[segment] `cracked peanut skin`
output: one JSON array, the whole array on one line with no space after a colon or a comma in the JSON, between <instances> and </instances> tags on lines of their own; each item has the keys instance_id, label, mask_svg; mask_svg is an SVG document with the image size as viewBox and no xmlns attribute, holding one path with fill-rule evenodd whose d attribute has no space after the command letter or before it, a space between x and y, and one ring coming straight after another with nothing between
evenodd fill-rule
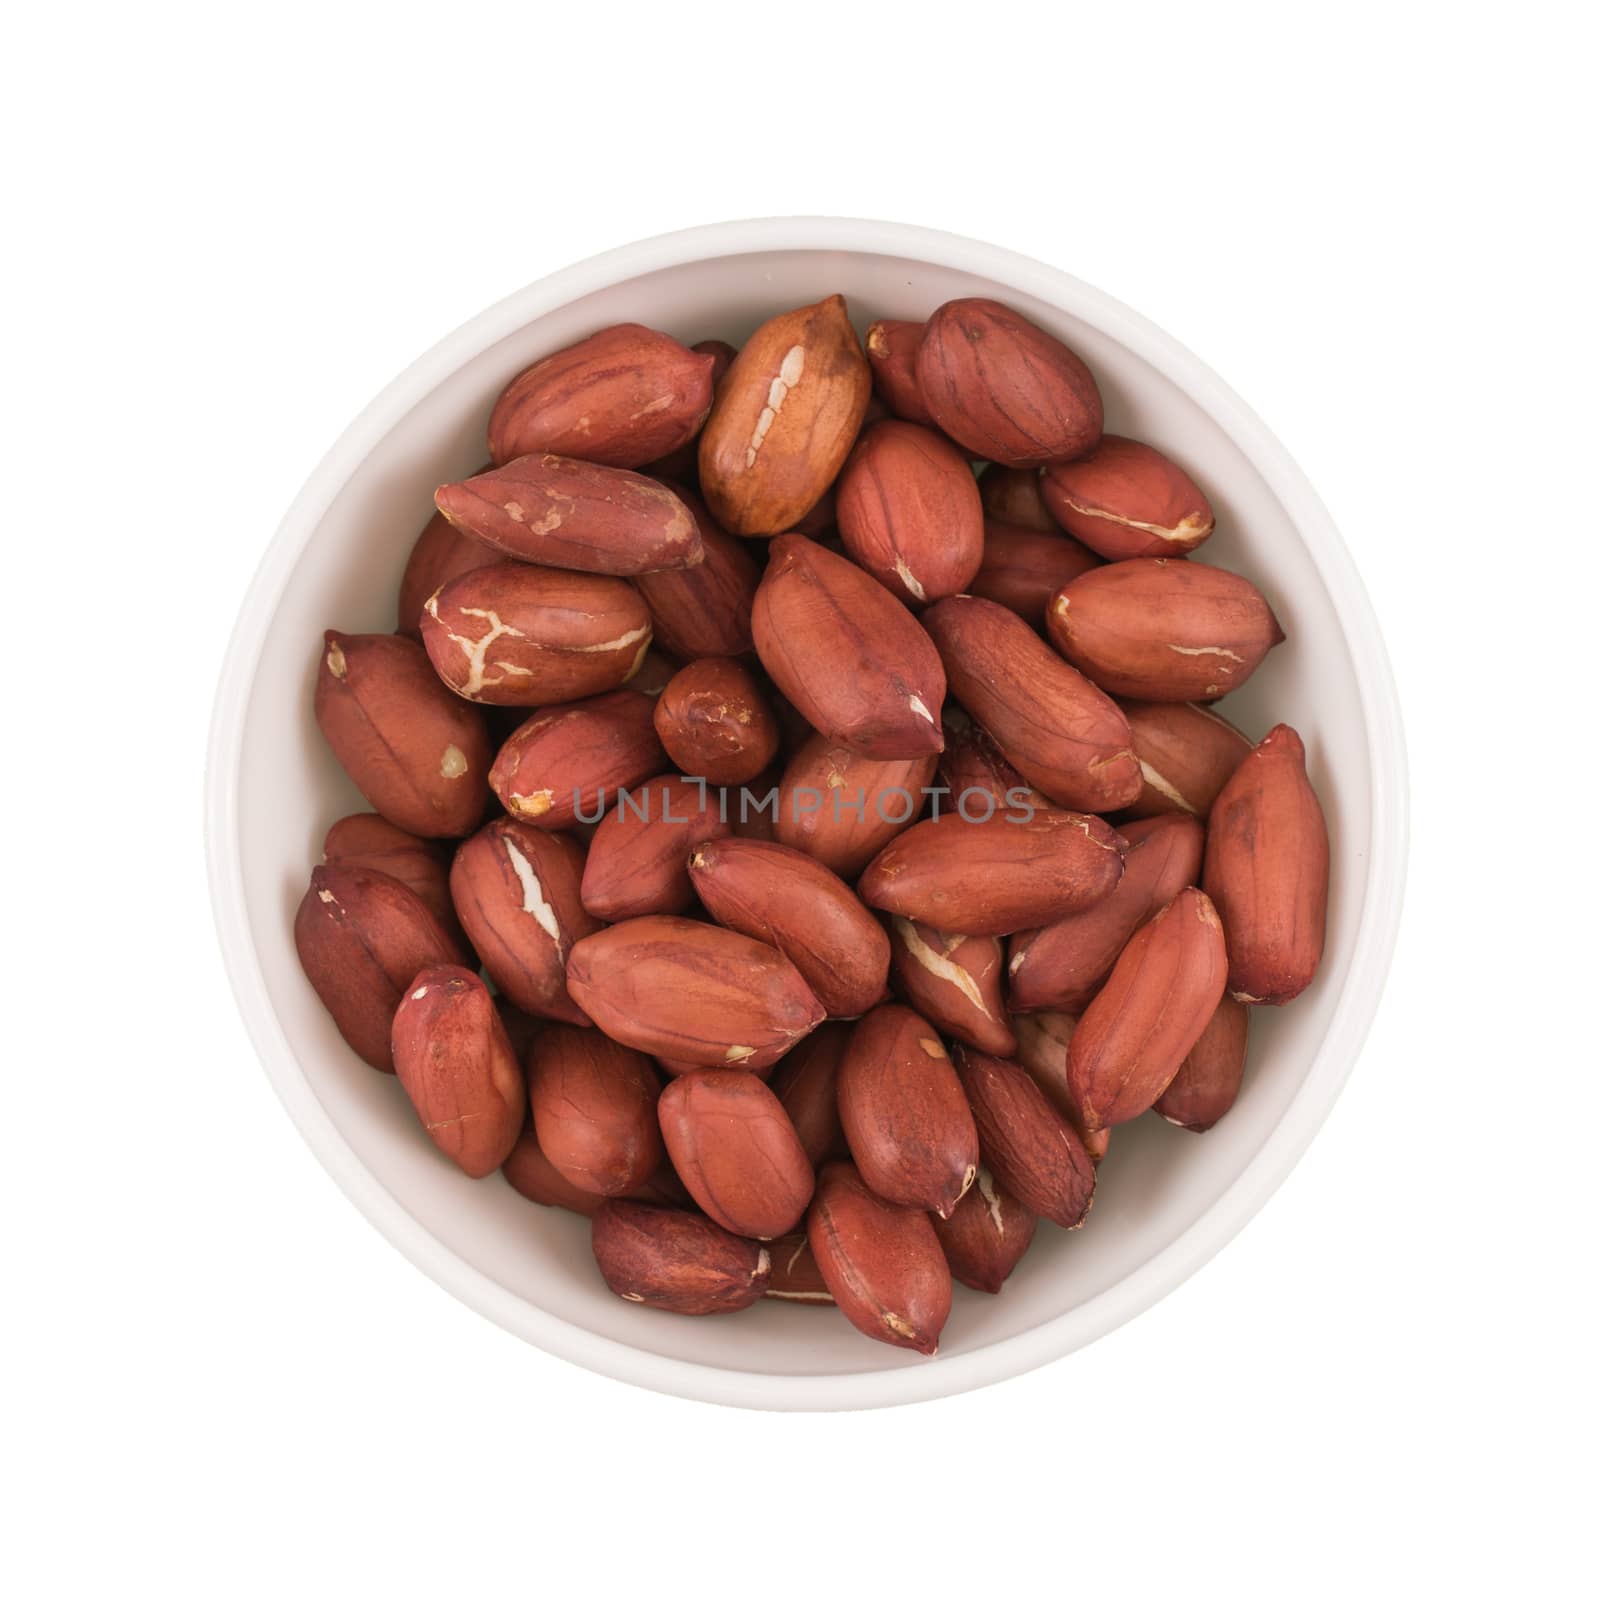
<instances>
[{"instance_id":1,"label":"cracked peanut skin","mask_svg":"<svg viewBox=\"0 0 1600 1600\"><path fill-rule=\"evenodd\" d=\"M1311 983L1320 964L1325 937L1330 861L1328 830L1322 808L1306 773L1304 744L1293 728L1279 723L1239 765L1212 806L1202 882L1215 903L1228 939L1229 991L1243 1003L1281 1005L1296 997Z\"/></svg>"},{"instance_id":2,"label":"cracked peanut skin","mask_svg":"<svg viewBox=\"0 0 1600 1600\"><path fill-rule=\"evenodd\" d=\"M838 1111L849 1150L862 1181L876 1194L890 1203L947 1217L970 1187L978 1165L978 1134L959 1080L935 1029L909 1007L891 1003L877 1007L854 1026L840 1063L837 1082Z\"/></svg>"},{"instance_id":3,"label":"cracked peanut skin","mask_svg":"<svg viewBox=\"0 0 1600 1600\"><path fill-rule=\"evenodd\" d=\"M397 879L368 867L329 863L315 868L294 920L293 938L302 970L348 1045L367 1063L380 1071L394 1071L390 1023L405 988L420 969L431 965L465 963L471 956L413 891Z\"/></svg>"},{"instance_id":4,"label":"cracked peanut skin","mask_svg":"<svg viewBox=\"0 0 1600 1600\"><path fill-rule=\"evenodd\" d=\"M1003 993L1004 949L996 936L950 933L904 917L890 917L891 970L896 993L939 1030L986 1053L1008 1056L1015 1052L1016 1039L1007 1016Z\"/></svg>"},{"instance_id":5,"label":"cracked peanut skin","mask_svg":"<svg viewBox=\"0 0 1600 1600\"><path fill-rule=\"evenodd\" d=\"M1051 601L1047 615L1048 638L1063 657L1108 694L1146 701L1210 702L1242 686L1285 635L1263 595L1243 576L1197 562L1157 557L1114 561L1073 579Z\"/></svg>"},{"instance_id":6,"label":"cracked peanut skin","mask_svg":"<svg viewBox=\"0 0 1600 1600\"><path fill-rule=\"evenodd\" d=\"M767 1240L792 1232L801 1223L814 1191L813 1167L782 1104L757 1074L735 1068L706 1067L675 1078L661 1093L658 1109L661 1132L672 1167L700 1209L721 1226L738 1235Z\"/></svg>"},{"instance_id":7,"label":"cracked peanut skin","mask_svg":"<svg viewBox=\"0 0 1600 1600\"><path fill-rule=\"evenodd\" d=\"M1138 796L1142 782L1126 719L1108 695L1051 649L1022 618L996 602L963 594L936 603L921 618L943 661L951 694L1030 785L1061 806L1094 812L1115 811Z\"/></svg>"},{"instance_id":8,"label":"cracked peanut skin","mask_svg":"<svg viewBox=\"0 0 1600 1600\"><path fill-rule=\"evenodd\" d=\"M513 378L497 400L490 417L488 437L491 455L497 466L530 454L554 453L617 468L636 468L659 460L693 441L709 412L718 362L714 353L688 349L668 335L634 322L610 326L533 364Z\"/></svg>"},{"instance_id":9,"label":"cracked peanut skin","mask_svg":"<svg viewBox=\"0 0 1600 1600\"><path fill-rule=\"evenodd\" d=\"M522 1073L491 994L476 974L456 964L424 967L407 987L395 1011L391 1031L395 1071L424 1128L437 1147L471 1178L485 1177L509 1158L523 1125L527 1109Z\"/></svg>"},{"instance_id":10,"label":"cracked peanut skin","mask_svg":"<svg viewBox=\"0 0 1600 1600\"><path fill-rule=\"evenodd\" d=\"M978 487L965 457L933 429L898 420L885 420L865 432L847 460L835 492L840 539L849 555L906 605L919 606L966 590L984 560L984 521Z\"/></svg>"},{"instance_id":11,"label":"cracked peanut skin","mask_svg":"<svg viewBox=\"0 0 1600 1600\"><path fill-rule=\"evenodd\" d=\"M1127 809L1128 817L1138 819L1176 812L1206 820L1218 794L1252 748L1248 738L1212 708L1187 703L1123 700L1118 703L1128 721L1144 784L1138 797Z\"/></svg>"},{"instance_id":12,"label":"cracked peanut skin","mask_svg":"<svg viewBox=\"0 0 1600 1600\"><path fill-rule=\"evenodd\" d=\"M1046 467L1040 487L1044 503L1056 522L1099 555L1113 562L1137 557L1187 554L1207 539L1215 528L1212 510L1204 494L1183 469L1152 446L1126 437L1106 434L1092 451L1069 462Z\"/></svg>"},{"instance_id":13,"label":"cracked peanut skin","mask_svg":"<svg viewBox=\"0 0 1600 1600\"><path fill-rule=\"evenodd\" d=\"M764 538L794 527L818 504L838 474L858 434L871 390L870 371L841 296L772 317L752 334L721 381L699 445L699 484L716 521L731 533Z\"/></svg>"},{"instance_id":14,"label":"cracked peanut skin","mask_svg":"<svg viewBox=\"0 0 1600 1600\"><path fill-rule=\"evenodd\" d=\"M528 1056L528 1092L538 1146L560 1176L577 1188L603 1196L625 1195L653 1177L664 1153L655 1111L660 1083L648 1058L593 1029L557 1024L543 1029L534 1041Z\"/></svg>"},{"instance_id":15,"label":"cracked peanut skin","mask_svg":"<svg viewBox=\"0 0 1600 1600\"><path fill-rule=\"evenodd\" d=\"M984 298L966 298L945 303L927 321L915 359L918 390L937 427L976 457L1015 469L1068 460L1094 447L1101 435L1103 415L1100 392L1086 364L1064 344L1004 304Z\"/></svg>"},{"instance_id":16,"label":"cracked peanut skin","mask_svg":"<svg viewBox=\"0 0 1600 1600\"><path fill-rule=\"evenodd\" d=\"M699 530L691 510L668 485L634 472L548 453L520 457L494 469L439 488L434 495L437 509L455 526L509 557L538 565L626 577L659 570L689 567L704 559Z\"/></svg>"},{"instance_id":17,"label":"cracked peanut skin","mask_svg":"<svg viewBox=\"0 0 1600 1600\"><path fill-rule=\"evenodd\" d=\"M948 1218L933 1218L933 1225L955 1280L982 1293L998 1294L1035 1237L1039 1219L1000 1185L988 1168L980 1165L974 1183Z\"/></svg>"},{"instance_id":18,"label":"cracked peanut skin","mask_svg":"<svg viewBox=\"0 0 1600 1600\"><path fill-rule=\"evenodd\" d=\"M827 1164L818 1176L816 1194L807 1215L806 1236L826 1287L848 1320L868 1338L933 1356L953 1301L951 1273L927 1214L893 1205L871 1192L854 1166L843 1161Z\"/></svg>"},{"instance_id":19,"label":"cracked peanut skin","mask_svg":"<svg viewBox=\"0 0 1600 1600\"><path fill-rule=\"evenodd\" d=\"M873 760L911 759L941 750L943 743L940 715L946 689L946 674L938 652L914 616L872 576L846 559L801 536L786 535L775 538L752 612L754 643L764 669L810 727L833 741Z\"/></svg>"},{"instance_id":20,"label":"cracked peanut skin","mask_svg":"<svg viewBox=\"0 0 1600 1600\"><path fill-rule=\"evenodd\" d=\"M640 594L623 579L508 561L474 569L450 581L426 599L421 619L423 644L440 679L460 697L481 704L536 707L573 701L622 687L640 668L653 638L650 614Z\"/></svg>"},{"instance_id":21,"label":"cracked peanut skin","mask_svg":"<svg viewBox=\"0 0 1600 1600\"><path fill-rule=\"evenodd\" d=\"M497 989L528 1016L588 1026L588 1019L567 994L564 962L573 944L602 926L582 905L583 847L573 838L500 816L460 845L450 869L450 892L458 919Z\"/></svg>"},{"instance_id":22,"label":"cracked peanut skin","mask_svg":"<svg viewBox=\"0 0 1600 1600\"><path fill-rule=\"evenodd\" d=\"M775 1239L770 1243L771 1271L764 1297L786 1303L812 1307L833 1307L835 1303L817 1264L809 1242L803 1232Z\"/></svg>"},{"instance_id":23,"label":"cracked peanut skin","mask_svg":"<svg viewBox=\"0 0 1600 1600\"><path fill-rule=\"evenodd\" d=\"M591 1221L591 1244L596 1261L607 1287L625 1301L693 1317L742 1310L763 1296L771 1273L771 1252L760 1242L734 1235L702 1215L624 1199L603 1202Z\"/></svg>"},{"instance_id":24,"label":"cracked peanut skin","mask_svg":"<svg viewBox=\"0 0 1600 1600\"><path fill-rule=\"evenodd\" d=\"M1112 1127L1146 1112L1164 1092L1199 1039L1225 992L1229 964L1221 921L1209 897L1199 889L1190 886L1134 935L1117 959L1105 983L1083 1013L1068 1045L1067 1070L1070 1092L1089 1130Z\"/></svg>"},{"instance_id":25,"label":"cracked peanut skin","mask_svg":"<svg viewBox=\"0 0 1600 1600\"><path fill-rule=\"evenodd\" d=\"M1099 1164L1109 1147L1110 1131L1102 1129L1091 1132L1085 1129L1081 1109L1073 1099L1067 1064L1071 1038L1079 1018L1064 1012L1042 1011L1017 1015L1014 1019L1017 1042L1016 1060L1055 1107L1069 1122L1092 1162Z\"/></svg>"},{"instance_id":26,"label":"cracked peanut skin","mask_svg":"<svg viewBox=\"0 0 1600 1600\"><path fill-rule=\"evenodd\" d=\"M1072 1123L1021 1065L976 1052L957 1050L956 1069L976 1123L983 1163L1022 1206L1068 1230L1082 1225L1092 1204L1096 1181L1094 1162Z\"/></svg>"},{"instance_id":27,"label":"cracked peanut skin","mask_svg":"<svg viewBox=\"0 0 1600 1600\"><path fill-rule=\"evenodd\" d=\"M731 1066L754 1070L770 1066L825 1019L824 1009L793 964L775 948L727 929L674 916L650 915L614 925L577 942L567 958L567 982L570 995L606 1034L633 1048L691 1066Z\"/></svg>"},{"instance_id":28,"label":"cracked peanut skin","mask_svg":"<svg viewBox=\"0 0 1600 1600\"><path fill-rule=\"evenodd\" d=\"M1005 935L1042 925L1099 902L1113 891L1123 872L1123 839L1104 819L1073 812L1042 810L1016 817L998 813L984 821L968 821L955 811L919 823L890 842L863 872L856 890L868 906L954 933Z\"/></svg>"}]
</instances>

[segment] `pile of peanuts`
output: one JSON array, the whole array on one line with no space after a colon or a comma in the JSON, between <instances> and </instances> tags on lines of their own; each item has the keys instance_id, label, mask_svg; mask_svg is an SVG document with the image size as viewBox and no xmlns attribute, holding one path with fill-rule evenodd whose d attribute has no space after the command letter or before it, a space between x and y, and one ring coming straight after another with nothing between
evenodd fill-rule
<instances>
[{"instance_id":1,"label":"pile of peanuts","mask_svg":"<svg viewBox=\"0 0 1600 1600\"><path fill-rule=\"evenodd\" d=\"M1106 433L1096 378L1061 340L997 301L957 299L920 322L874 321L860 339L839 296L770 317L738 350L627 324L604 329L514 375L492 407L484 469L443 487L405 567L394 634L325 634L314 711L331 750L373 810L335 821L294 923L302 969L356 1056L397 1078L429 1139L471 1179L499 1172L527 1199L587 1217L602 1278L624 1300L690 1315L736 1311L763 1297L837 1309L870 1338L931 1355L952 1308L952 1282L997 1293L1044 1222L1082 1226L1116 1125L1151 1111L1198 1133L1227 1113L1242 1085L1251 1008L1290 1001L1313 980L1322 952L1329 865L1327 832L1295 730L1280 724L1255 743L1212 708L1253 674L1285 635L1269 603L1247 578L1190 557L1213 533L1213 509L1192 473L1151 443Z\"/></svg>"}]
</instances>

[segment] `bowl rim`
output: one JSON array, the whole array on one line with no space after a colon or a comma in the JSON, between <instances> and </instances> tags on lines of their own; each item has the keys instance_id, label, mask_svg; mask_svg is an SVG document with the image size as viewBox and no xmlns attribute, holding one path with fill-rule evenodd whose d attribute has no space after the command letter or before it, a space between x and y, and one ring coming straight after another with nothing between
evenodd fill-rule
<instances>
[{"instance_id":1,"label":"bowl rim","mask_svg":"<svg viewBox=\"0 0 1600 1600\"><path fill-rule=\"evenodd\" d=\"M974 239L905 223L801 215L708 224L636 241L569 266L518 290L450 333L402 372L352 421L310 475L278 527L250 582L223 661L211 717L205 780L205 851L219 946L237 1005L268 1078L303 1138L351 1201L403 1255L464 1303L535 1346L590 1370L675 1396L769 1410L828 1410L895 1405L953 1394L1021 1374L1089 1344L1169 1294L1233 1238L1286 1178L1326 1119L1362 1048L1382 995L1398 931L1405 880L1408 827L1407 757L1398 695L1378 622L1356 567L1326 508L1282 444L1233 390L1181 343L1115 298L1044 262ZM663 1357L580 1328L522 1300L450 1251L363 1165L315 1095L271 1003L247 916L239 847L238 808L244 720L266 634L294 566L333 500L376 445L425 395L478 353L567 302L630 278L716 256L828 250L911 258L993 279L1089 320L1161 371L1224 428L1279 498L1330 593L1346 636L1365 718L1373 786L1364 907L1344 994L1300 1089L1262 1147L1204 1213L1157 1254L1089 1301L1039 1326L966 1353L886 1369L823 1375L769 1374Z\"/></svg>"}]
</instances>

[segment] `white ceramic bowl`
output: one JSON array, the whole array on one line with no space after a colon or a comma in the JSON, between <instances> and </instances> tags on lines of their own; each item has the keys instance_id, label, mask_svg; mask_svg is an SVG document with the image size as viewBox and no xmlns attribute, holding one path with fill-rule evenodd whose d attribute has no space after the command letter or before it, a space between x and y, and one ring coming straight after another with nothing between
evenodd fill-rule
<instances>
[{"instance_id":1,"label":"white ceramic bowl","mask_svg":"<svg viewBox=\"0 0 1600 1600\"><path fill-rule=\"evenodd\" d=\"M791 219L717 225L632 244L535 283L452 334L387 388L333 446L282 522L245 601L217 692L208 775L208 853L220 942L246 1024L278 1093L316 1154L378 1229L449 1291L534 1344L597 1371L679 1395L763 1408L819 1409L892 1404L953 1393L1022 1372L1082 1346L1150 1305L1221 1248L1283 1179L1325 1117L1367 1033L1389 965L1403 886L1406 821L1405 756L1398 707L1377 624L1347 551L1305 479L1262 423L1198 360L1138 315L1060 271L976 241L878 221ZM1246 573L1268 593L1289 638L1224 710L1255 738L1281 718L1301 730L1332 832L1333 872L1326 959L1315 985L1290 1008L1255 1012L1250 1070L1236 1109L1202 1138L1147 1117L1117 1130L1088 1226L1070 1235L1047 1225L999 1297L960 1290L937 1358L919 1358L864 1339L837 1316L766 1302L732 1318L687 1319L644 1311L609 1295L594 1269L584 1220L524 1202L502 1180L467 1181L423 1137L395 1080L365 1067L345 1046L298 970L291 921L327 824L364 804L325 748L312 719L312 687L322 629L390 630L397 580L436 486L479 465L488 410L505 381L532 360L610 323L637 319L691 341L719 335L736 343L771 312L844 292L859 327L879 316L920 318L953 296L996 296L1062 337L1092 366L1106 398L1107 426L1171 450L1208 490L1219 526L1203 557Z\"/></svg>"}]
</instances>

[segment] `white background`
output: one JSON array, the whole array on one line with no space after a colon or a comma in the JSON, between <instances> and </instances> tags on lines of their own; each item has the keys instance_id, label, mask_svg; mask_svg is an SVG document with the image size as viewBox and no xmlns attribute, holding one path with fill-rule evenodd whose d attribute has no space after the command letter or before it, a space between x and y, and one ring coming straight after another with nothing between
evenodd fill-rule
<instances>
[{"instance_id":1,"label":"white background","mask_svg":"<svg viewBox=\"0 0 1600 1600\"><path fill-rule=\"evenodd\" d=\"M0 1170L6 1238L3 1586L16 1595L166 1594L783 1593L1593 1593L1595 1361L1595 541L1597 536L1592 117L1578 6L769 6L55 6L5 24L5 392L9 886ZM1321 1137L1267 1210L1187 1287L1095 1348L996 1389L895 1412L806 1417L735 1413L637 1392L532 1351L447 1298L368 1228L304 1149L253 1060L215 955L201 859L200 792L206 714L233 613L276 520L324 449L381 385L455 324L534 277L629 238L731 216L798 212L889 216L985 237L1059 265L1143 310L1221 371L1297 455L1345 532L1387 631L1412 741L1415 837L1405 927L1387 998L1358 1070Z\"/></svg>"}]
</instances>

